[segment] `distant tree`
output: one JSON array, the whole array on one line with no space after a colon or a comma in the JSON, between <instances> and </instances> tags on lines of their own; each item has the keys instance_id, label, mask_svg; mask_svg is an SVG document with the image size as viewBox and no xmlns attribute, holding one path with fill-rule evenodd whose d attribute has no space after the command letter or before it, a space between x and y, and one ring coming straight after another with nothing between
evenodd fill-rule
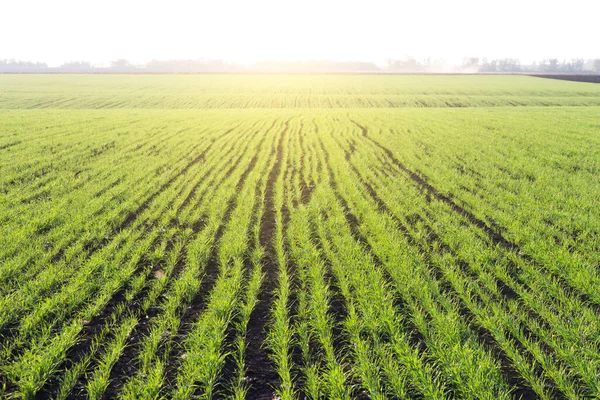
<instances>
[{"instance_id":1,"label":"distant tree","mask_svg":"<svg viewBox=\"0 0 600 400\"><path fill-rule=\"evenodd\" d=\"M497 72L497 64L498 64L497 60L494 60L488 61L487 58L483 58L480 70L482 72Z\"/></svg>"},{"instance_id":2,"label":"distant tree","mask_svg":"<svg viewBox=\"0 0 600 400\"><path fill-rule=\"evenodd\" d=\"M600 73L600 59L594 59L593 62L593 67L592 67L594 72Z\"/></svg>"},{"instance_id":3,"label":"distant tree","mask_svg":"<svg viewBox=\"0 0 600 400\"><path fill-rule=\"evenodd\" d=\"M544 59L540 61L539 65L540 69L541 72L550 73L555 73L560 72L561 68L560 67L559 60L554 58L554 59L547 58L549 59Z\"/></svg>"},{"instance_id":4,"label":"distant tree","mask_svg":"<svg viewBox=\"0 0 600 400\"><path fill-rule=\"evenodd\" d=\"M12 59L4 59L0 61L0 72L39 72L47 69L48 68L47 64L39 62L24 61Z\"/></svg>"},{"instance_id":5,"label":"distant tree","mask_svg":"<svg viewBox=\"0 0 600 400\"><path fill-rule=\"evenodd\" d=\"M146 70L152 72L205 72L205 66L203 62L194 60L169 60L163 61L157 60L153 60L146 64Z\"/></svg>"},{"instance_id":6,"label":"distant tree","mask_svg":"<svg viewBox=\"0 0 600 400\"><path fill-rule=\"evenodd\" d=\"M480 62L479 58L469 57L463 59L463 63L462 64L461 69L463 72L472 73L478 72L480 69L479 60Z\"/></svg>"},{"instance_id":7,"label":"distant tree","mask_svg":"<svg viewBox=\"0 0 600 400\"><path fill-rule=\"evenodd\" d=\"M132 65L125 59L119 59L111 62L111 68L114 69L120 69L118 70L128 69L132 67Z\"/></svg>"},{"instance_id":8,"label":"distant tree","mask_svg":"<svg viewBox=\"0 0 600 400\"><path fill-rule=\"evenodd\" d=\"M521 69L519 60L515 59L507 58L499 60L498 61L498 67L497 67L499 72L519 72Z\"/></svg>"},{"instance_id":9,"label":"distant tree","mask_svg":"<svg viewBox=\"0 0 600 400\"><path fill-rule=\"evenodd\" d=\"M572 58L571 63L572 72L578 73L582 72L584 67L585 61L584 59L573 59Z\"/></svg>"},{"instance_id":10,"label":"distant tree","mask_svg":"<svg viewBox=\"0 0 600 400\"><path fill-rule=\"evenodd\" d=\"M422 65L413 57L408 57L401 60L387 60L387 69L391 71L406 72L417 72L423 69Z\"/></svg>"},{"instance_id":11,"label":"distant tree","mask_svg":"<svg viewBox=\"0 0 600 400\"><path fill-rule=\"evenodd\" d=\"M58 69L59 71L70 72L88 72L94 69L90 62L80 61L73 61L71 62L67 62L61 65Z\"/></svg>"},{"instance_id":12,"label":"distant tree","mask_svg":"<svg viewBox=\"0 0 600 400\"><path fill-rule=\"evenodd\" d=\"M569 61L564 60L559 64L554 72L558 72L570 74L573 73L582 73L585 62L583 59L573 59Z\"/></svg>"}]
</instances>

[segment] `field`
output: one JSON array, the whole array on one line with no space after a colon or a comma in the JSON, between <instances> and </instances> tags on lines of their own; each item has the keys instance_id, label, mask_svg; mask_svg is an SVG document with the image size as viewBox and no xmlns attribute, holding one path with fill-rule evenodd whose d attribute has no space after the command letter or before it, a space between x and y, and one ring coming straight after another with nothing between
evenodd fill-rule
<instances>
[{"instance_id":1,"label":"field","mask_svg":"<svg viewBox=\"0 0 600 400\"><path fill-rule=\"evenodd\" d=\"M418 398L545 399L600 398L600 85L521 76L213 75L186 76L0 75L0 398L112 398L359 399Z\"/></svg>"}]
</instances>

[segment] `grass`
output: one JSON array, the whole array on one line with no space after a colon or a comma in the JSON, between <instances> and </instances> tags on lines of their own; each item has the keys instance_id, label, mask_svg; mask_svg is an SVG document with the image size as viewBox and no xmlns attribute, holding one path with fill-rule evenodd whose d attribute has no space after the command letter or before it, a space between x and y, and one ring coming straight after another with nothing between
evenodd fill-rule
<instances>
[{"instance_id":1,"label":"grass","mask_svg":"<svg viewBox=\"0 0 600 400\"><path fill-rule=\"evenodd\" d=\"M600 294L600 219L598 209L600 158L600 85L518 76L206 75L174 76L1 75L0 88L0 398L270 398L294 399L405 398L594 398L600 396Z\"/></svg>"}]
</instances>

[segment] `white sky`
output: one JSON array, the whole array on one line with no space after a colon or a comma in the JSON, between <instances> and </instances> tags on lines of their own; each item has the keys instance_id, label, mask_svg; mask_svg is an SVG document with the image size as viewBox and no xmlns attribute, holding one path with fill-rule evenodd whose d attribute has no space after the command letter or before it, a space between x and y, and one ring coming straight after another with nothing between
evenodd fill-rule
<instances>
[{"instance_id":1,"label":"white sky","mask_svg":"<svg viewBox=\"0 0 600 400\"><path fill-rule=\"evenodd\" d=\"M518 58L523 62L549 57L562 59L600 57L600 0L415 0L409 1L375 0L356 1L348 0L224 0L220 1L188 0L153 1L125 0L0 0L0 57L47 62L54 66L65 61L85 60L98 64L121 58L141 63L154 59L181 59L218 58L244 62L266 59L317 59L374 61L380 63L389 58L401 58L405 56L443 58L451 62L459 62L466 56L495 58L504 57Z\"/></svg>"}]
</instances>

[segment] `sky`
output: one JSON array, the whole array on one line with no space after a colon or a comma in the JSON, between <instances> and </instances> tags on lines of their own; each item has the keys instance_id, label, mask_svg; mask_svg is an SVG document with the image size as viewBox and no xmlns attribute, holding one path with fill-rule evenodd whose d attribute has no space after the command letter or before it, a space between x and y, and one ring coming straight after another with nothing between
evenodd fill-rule
<instances>
[{"instance_id":1,"label":"sky","mask_svg":"<svg viewBox=\"0 0 600 400\"><path fill-rule=\"evenodd\" d=\"M441 59L451 63L460 63L464 57L517 58L524 63L545 58L600 58L600 32L599 28L600 0L415 0L411 1L377 0L360 1L346 0L228 0L214 1L192 0L146 1L130 0L2 0L0 10L0 59L12 58L58 65L66 61L89 61L97 65L107 65L113 60L124 58L136 63L144 63L154 59L222 59L246 63L262 60L301 60L370 61L380 64L387 60L407 57Z\"/></svg>"}]
</instances>

